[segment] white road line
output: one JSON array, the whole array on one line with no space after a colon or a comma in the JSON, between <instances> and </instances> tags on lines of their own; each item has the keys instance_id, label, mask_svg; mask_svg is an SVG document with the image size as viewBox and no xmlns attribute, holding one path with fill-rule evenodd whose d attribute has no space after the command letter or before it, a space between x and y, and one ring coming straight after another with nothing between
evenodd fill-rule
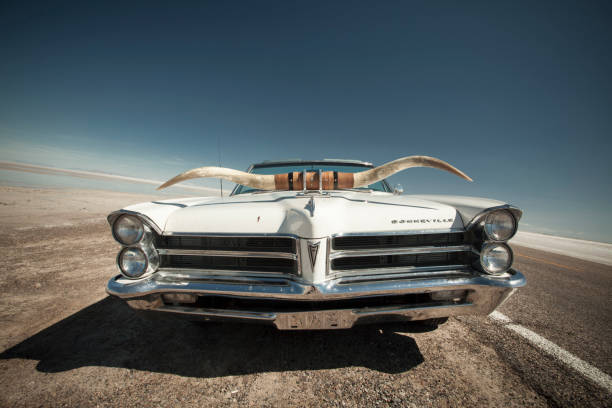
<instances>
[{"instance_id":1,"label":"white road line","mask_svg":"<svg viewBox=\"0 0 612 408\"><path fill-rule=\"evenodd\" d=\"M488 316L492 319L500 323L505 327L513 331L526 339L535 346L577 371L603 388L612 394L612 377L569 352L565 350L534 332L518 324L514 324L510 318L501 313L495 311Z\"/></svg>"}]
</instances>

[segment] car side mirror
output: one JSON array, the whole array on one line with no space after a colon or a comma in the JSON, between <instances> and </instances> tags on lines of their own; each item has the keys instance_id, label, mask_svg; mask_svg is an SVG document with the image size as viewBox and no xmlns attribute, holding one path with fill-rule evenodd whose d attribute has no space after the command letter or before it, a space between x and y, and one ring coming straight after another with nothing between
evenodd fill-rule
<instances>
[{"instance_id":1,"label":"car side mirror","mask_svg":"<svg viewBox=\"0 0 612 408\"><path fill-rule=\"evenodd\" d=\"M404 191L404 190L401 184L396 184L393 189L393 194L396 195L401 195Z\"/></svg>"}]
</instances>

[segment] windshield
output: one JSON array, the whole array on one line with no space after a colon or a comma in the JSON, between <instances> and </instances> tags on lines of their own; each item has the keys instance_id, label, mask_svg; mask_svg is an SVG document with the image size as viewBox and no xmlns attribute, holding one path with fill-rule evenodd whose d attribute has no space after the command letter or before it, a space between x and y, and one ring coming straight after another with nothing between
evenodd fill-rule
<instances>
[{"instance_id":1,"label":"windshield","mask_svg":"<svg viewBox=\"0 0 612 408\"><path fill-rule=\"evenodd\" d=\"M364 166L344 164L312 163L300 163L298 164L278 165L268 166L264 165L254 167L249 173L266 175L277 174L283 174L291 172L301 172L304 170L317 172L319 169L323 172L328 171L348 172L353 173L370 169L370 167ZM368 186L355 189L358 190L369 190L385 192L391 191L385 181L380 181ZM235 190L234 194L250 193L258 190L251 187L239 185Z\"/></svg>"}]
</instances>

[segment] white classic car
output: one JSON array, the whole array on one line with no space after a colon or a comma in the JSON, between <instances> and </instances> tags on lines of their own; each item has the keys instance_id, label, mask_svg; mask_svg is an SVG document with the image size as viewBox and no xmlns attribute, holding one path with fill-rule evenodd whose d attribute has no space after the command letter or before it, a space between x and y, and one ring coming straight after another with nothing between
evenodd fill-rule
<instances>
[{"instance_id":1,"label":"white classic car","mask_svg":"<svg viewBox=\"0 0 612 408\"><path fill-rule=\"evenodd\" d=\"M489 314L525 282L524 275L512 268L513 256L507 241L515 234L522 212L516 207L490 199L441 195L432 196L402 195L387 184L384 177L409 167L424 166L442 169L469 180L465 174L443 161L425 156L411 156L374 168L370 163L348 160L266 162L252 165L246 173L217 167L205 167L188 171L165 183L160 188L195 177L218 177L238 183L229 197L207 197L157 201L134 205L110 214L108 218L114 238L122 245L116 260L120 273L108 281L107 292L126 301L133 309L194 319L254 322L274 325L279 329L340 329L368 323L407 321L423 321L435 327L452 315Z\"/></svg>"}]
</instances>

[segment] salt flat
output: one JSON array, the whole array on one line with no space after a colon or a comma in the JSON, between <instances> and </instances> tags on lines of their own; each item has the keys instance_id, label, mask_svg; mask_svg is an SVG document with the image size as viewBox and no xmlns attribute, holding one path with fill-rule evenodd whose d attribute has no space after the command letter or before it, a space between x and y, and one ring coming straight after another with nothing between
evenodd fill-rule
<instances>
[{"instance_id":1,"label":"salt flat","mask_svg":"<svg viewBox=\"0 0 612 408\"><path fill-rule=\"evenodd\" d=\"M529 232L525 232L519 231L509 243L553 253L604 264L607 265L612 265L612 244L553 236Z\"/></svg>"}]
</instances>

